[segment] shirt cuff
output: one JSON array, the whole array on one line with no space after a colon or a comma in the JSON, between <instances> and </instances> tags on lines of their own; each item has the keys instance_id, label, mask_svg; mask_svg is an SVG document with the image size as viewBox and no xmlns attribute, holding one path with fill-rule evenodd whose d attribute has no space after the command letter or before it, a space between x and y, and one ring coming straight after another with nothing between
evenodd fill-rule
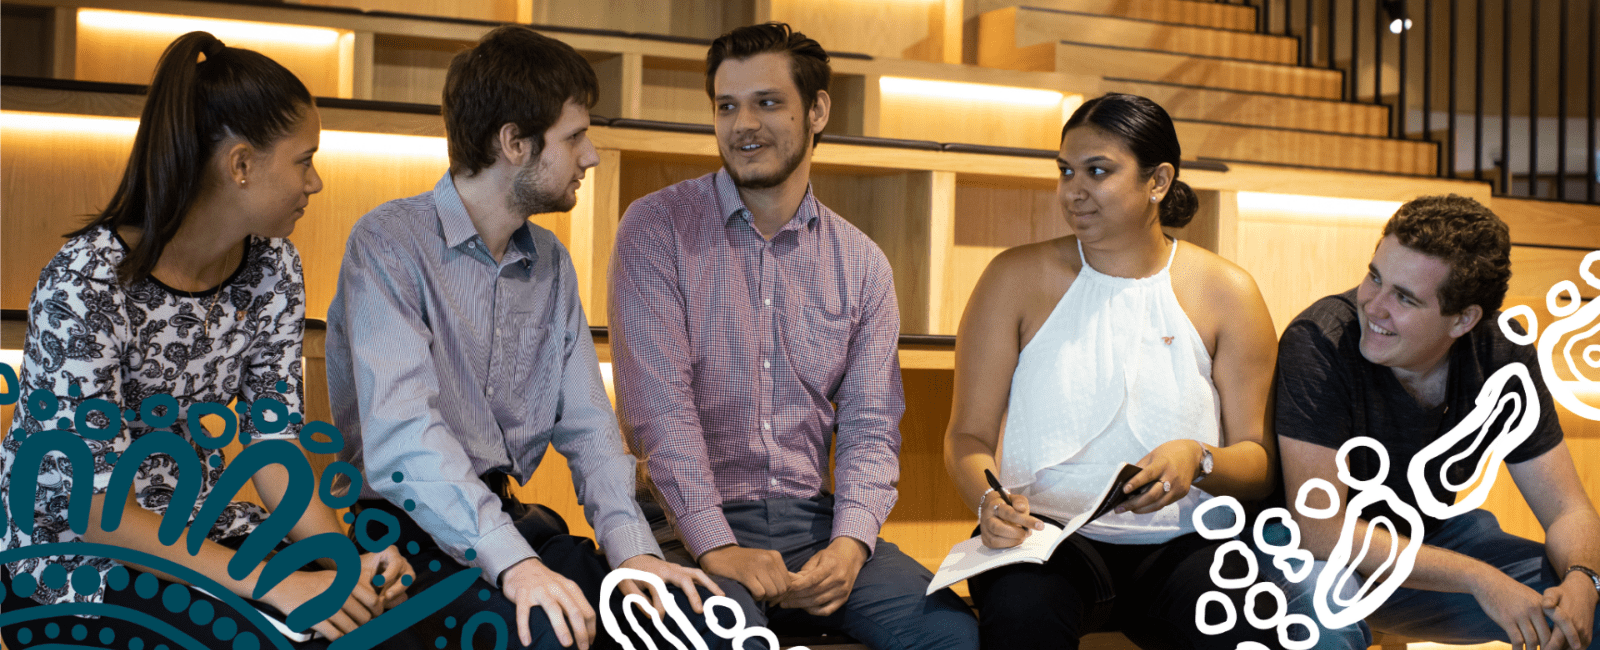
<instances>
[{"instance_id":1,"label":"shirt cuff","mask_svg":"<svg viewBox=\"0 0 1600 650\"><path fill-rule=\"evenodd\" d=\"M737 544L737 540L720 508L710 508L677 520L679 532L686 547L697 560L703 553L720 547Z\"/></svg>"},{"instance_id":2,"label":"shirt cuff","mask_svg":"<svg viewBox=\"0 0 1600 650\"><path fill-rule=\"evenodd\" d=\"M612 570L618 568L622 562L635 556L648 554L660 558L664 557L649 526L641 523L613 527L605 531L604 535L597 535Z\"/></svg>"},{"instance_id":3,"label":"shirt cuff","mask_svg":"<svg viewBox=\"0 0 1600 650\"><path fill-rule=\"evenodd\" d=\"M858 540L865 544L870 557L875 551L875 546L881 526L877 518L869 511L863 508L851 506L836 509L831 538L848 537Z\"/></svg>"},{"instance_id":4,"label":"shirt cuff","mask_svg":"<svg viewBox=\"0 0 1600 650\"><path fill-rule=\"evenodd\" d=\"M470 566L476 566L483 571L482 580L499 589L499 578L505 570L526 559L540 557L513 524L507 524L483 536L473 548L476 558L465 563Z\"/></svg>"}]
</instances>

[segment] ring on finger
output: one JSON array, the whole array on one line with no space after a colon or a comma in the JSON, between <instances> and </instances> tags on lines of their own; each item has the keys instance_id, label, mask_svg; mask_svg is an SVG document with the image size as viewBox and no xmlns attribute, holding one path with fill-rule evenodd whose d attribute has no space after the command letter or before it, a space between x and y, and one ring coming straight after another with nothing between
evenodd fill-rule
<instances>
[{"instance_id":1,"label":"ring on finger","mask_svg":"<svg viewBox=\"0 0 1600 650\"><path fill-rule=\"evenodd\" d=\"M1172 485L1170 481L1163 480L1162 482L1163 492L1171 492L1172 488Z\"/></svg>"}]
</instances>

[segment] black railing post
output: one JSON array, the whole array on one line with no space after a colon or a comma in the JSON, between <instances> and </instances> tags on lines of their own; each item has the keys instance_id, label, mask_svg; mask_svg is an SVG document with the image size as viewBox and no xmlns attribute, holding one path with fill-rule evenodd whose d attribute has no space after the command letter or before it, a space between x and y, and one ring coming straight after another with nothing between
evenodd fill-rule
<instances>
[{"instance_id":1,"label":"black railing post","mask_svg":"<svg viewBox=\"0 0 1600 650\"><path fill-rule=\"evenodd\" d=\"M1360 8L1361 0L1350 0L1351 6L1351 54L1348 65L1350 81L1350 102L1359 102L1359 92L1357 83L1360 61L1359 49L1360 41Z\"/></svg>"},{"instance_id":2,"label":"black railing post","mask_svg":"<svg viewBox=\"0 0 1600 650\"><path fill-rule=\"evenodd\" d=\"M1506 195L1511 195L1510 126L1512 114L1510 105L1511 95L1511 43L1512 1L1503 0L1502 39L1502 86L1500 111L1501 115L1501 186L1500 193Z\"/></svg>"},{"instance_id":3,"label":"black railing post","mask_svg":"<svg viewBox=\"0 0 1600 650\"><path fill-rule=\"evenodd\" d=\"M1596 86L1600 71L1596 69L1600 62L1600 40L1597 40L1597 32L1600 32L1600 3L1591 3L1589 7L1590 24L1589 33L1589 52L1587 68L1588 86L1587 111L1586 200L1591 203L1596 202L1596 189L1600 184L1600 171L1596 169L1600 162L1597 158L1597 132Z\"/></svg>"},{"instance_id":4,"label":"black railing post","mask_svg":"<svg viewBox=\"0 0 1600 650\"><path fill-rule=\"evenodd\" d=\"M1424 2L1424 33L1422 123L1422 133L1425 140L1434 141L1432 130L1431 113L1433 89L1432 85L1433 17L1433 2ZM1436 175L1442 167L1436 157ZM1442 152L1444 147L1437 147L1435 152Z\"/></svg>"},{"instance_id":5,"label":"black railing post","mask_svg":"<svg viewBox=\"0 0 1600 650\"><path fill-rule=\"evenodd\" d=\"M1303 65L1310 67L1314 65L1314 57L1311 37L1313 29L1313 17L1315 6L1315 0L1306 0L1303 22L1303 29L1302 33L1303 37L1302 47Z\"/></svg>"},{"instance_id":6,"label":"black railing post","mask_svg":"<svg viewBox=\"0 0 1600 650\"><path fill-rule=\"evenodd\" d=\"M1475 18L1476 29L1475 66L1475 127L1474 150L1474 180L1483 181L1482 156L1483 145L1484 85L1485 80L1484 65L1485 25L1485 0L1477 0Z\"/></svg>"},{"instance_id":7,"label":"black railing post","mask_svg":"<svg viewBox=\"0 0 1600 650\"><path fill-rule=\"evenodd\" d=\"M1380 2L1375 2L1373 11L1376 28L1374 32L1374 51L1372 69L1373 69L1374 103L1380 105L1385 105L1382 96L1383 33L1385 29L1383 11ZM1394 128L1393 123L1395 112L1394 108L1390 106L1388 125L1388 137L1394 137Z\"/></svg>"},{"instance_id":8,"label":"black railing post","mask_svg":"<svg viewBox=\"0 0 1600 650\"><path fill-rule=\"evenodd\" d=\"M1449 49L1450 55L1448 69L1448 148L1446 168L1451 179L1457 177L1457 102L1458 38L1457 31L1459 27L1459 0L1451 0L1450 9Z\"/></svg>"},{"instance_id":9,"label":"black railing post","mask_svg":"<svg viewBox=\"0 0 1600 650\"><path fill-rule=\"evenodd\" d=\"M1336 20L1337 0L1327 0L1327 23L1326 27L1327 35L1326 41L1327 45L1327 67L1334 70L1337 66L1336 45L1335 35L1337 18ZM1352 71L1347 73L1347 76L1353 76L1353 68Z\"/></svg>"},{"instance_id":10,"label":"black railing post","mask_svg":"<svg viewBox=\"0 0 1600 650\"><path fill-rule=\"evenodd\" d=\"M1530 15L1529 86L1529 145L1528 196L1538 198L1540 194L1538 187L1538 144L1539 130L1538 91L1540 86L1538 73L1539 53L1539 28L1540 16L1538 0L1530 0L1531 11Z\"/></svg>"},{"instance_id":11,"label":"black railing post","mask_svg":"<svg viewBox=\"0 0 1600 650\"><path fill-rule=\"evenodd\" d=\"M1396 130L1401 139L1408 139L1408 102L1407 81L1409 64L1408 53L1408 30L1402 20L1401 29L1398 35L1399 44L1398 81L1399 86L1398 91ZM1379 35L1380 39L1382 33L1380 29Z\"/></svg>"},{"instance_id":12,"label":"black railing post","mask_svg":"<svg viewBox=\"0 0 1600 650\"><path fill-rule=\"evenodd\" d=\"M1570 8L1568 0L1560 0L1560 24L1558 68L1557 155L1557 179L1555 187L1557 200L1566 200L1566 187L1567 165L1566 160L1567 144L1568 62L1568 37L1570 17Z\"/></svg>"}]
</instances>

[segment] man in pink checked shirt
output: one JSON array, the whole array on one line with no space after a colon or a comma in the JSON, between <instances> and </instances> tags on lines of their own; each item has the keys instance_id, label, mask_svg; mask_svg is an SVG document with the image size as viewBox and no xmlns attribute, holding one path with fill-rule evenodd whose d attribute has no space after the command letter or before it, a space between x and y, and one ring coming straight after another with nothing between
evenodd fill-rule
<instances>
[{"instance_id":1,"label":"man in pink checked shirt","mask_svg":"<svg viewBox=\"0 0 1600 650\"><path fill-rule=\"evenodd\" d=\"M808 183L813 149L830 113L828 55L817 42L779 23L738 28L714 41L707 59L707 91L712 100L722 170L663 189L632 203L621 221L610 274L610 321L618 400L625 431L648 465L660 502L682 542L663 545L668 558L700 565L744 608L749 625L817 628L849 634L872 648L977 648L976 623L967 607L947 589L925 598L930 572L877 535L896 499L900 419L905 409L897 358L899 320L891 268L880 250L867 236L816 200ZM830 446L836 450L831 495L826 477Z\"/></svg>"}]
</instances>

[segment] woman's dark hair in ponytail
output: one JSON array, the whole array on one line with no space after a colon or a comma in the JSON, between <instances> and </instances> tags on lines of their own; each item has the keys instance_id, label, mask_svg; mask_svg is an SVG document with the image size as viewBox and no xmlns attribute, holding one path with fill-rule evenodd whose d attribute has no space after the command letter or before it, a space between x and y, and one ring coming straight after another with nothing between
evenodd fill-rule
<instances>
[{"instance_id":1,"label":"woman's dark hair in ponytail","mask_svg":"<svg viewBox=\"0 0 1600 650\"><path fill-rule=\"evenodd\" d=\"M312 104L312 97L302 82L283 66L256 51L228 47L209 33L197 31L180 36L164 51L154 74L124 174L108 206L86 226L68 235L73 237L103 225L115 228L130 226L139 228L143 234L117 270L121 281L130 285L148 276L198 194L206 166L219 143L232 134L263 150L288 133Z\"/></svg>"},{"instance_id":2,"label":"woman's dark hair in ponytail","mask_svg":"<svg viewBox=\"0 0 1600 650\"><path fill-rule=\"evenodd\" d=\"M1178 180L1181 150L1173 122L1165 110L1147 98L1125 94L1111 93L1085 103L1077 109L1065 124L1062 133L1063 140L1068 131L1085 124L1092 125L1121 139L1135 157L1144 178L1148 178L1161 163L1170 163L1174 170L1173 182L1159 206L1160 224L1166 227L1180 228L1188 224L1198 210L1198 197L1186 183Z\"/></svg>"}]
</instances>

